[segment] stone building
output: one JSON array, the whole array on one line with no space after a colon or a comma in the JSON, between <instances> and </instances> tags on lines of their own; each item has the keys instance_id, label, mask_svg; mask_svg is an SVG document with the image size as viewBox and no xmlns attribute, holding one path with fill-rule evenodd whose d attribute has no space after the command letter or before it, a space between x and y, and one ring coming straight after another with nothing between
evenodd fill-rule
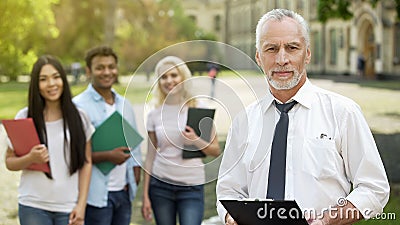
<instances>
[{"instance_id":1,"label":"stone building","mask_svg":"<svg viewBox=\"0 0 400 225\"><path fill-rule=\"evenodd\" d=\"M312 60L308 68L309 73L318 74L328 74L353 75L357 74L357 58L361 53L365 59L365 72L364 77L368 79L385 78L400 78L400 24L397 19L396 4L394 0L381 0L373 7L369 1L363 0L353 0L350 7L353 16L350 20L330 19L324 24L317 20L317 10L318 0L218 0L214 1L208 0L183 0L183 6L187 15L193 18L199 26L208 31L215 33L219 41L232 45L238 48L253 58L255 51L255 28L259 18L266 12L274 8L287 8L295 11L302 15L308 21L310 28L311 40Z\"/></svg>"}]
</instances>

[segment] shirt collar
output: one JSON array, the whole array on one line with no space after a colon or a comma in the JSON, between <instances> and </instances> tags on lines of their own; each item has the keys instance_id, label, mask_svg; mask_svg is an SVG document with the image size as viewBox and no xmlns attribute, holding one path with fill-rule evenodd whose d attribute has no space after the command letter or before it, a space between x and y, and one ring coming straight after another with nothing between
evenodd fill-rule
<instances>
[{"instance_id":1,"label":"shirt collar","mask_svg":"<svg viewBox=\"0 0 400 225\"><path fill-rule=\"evenodd\" d=\"M87 91L88 89L88 91L95 101L99 101L103 100L103 98L94 88L91 83L88 86ZM114 89L112 87L111 91L114 96L115 100L116 102L118 97L118 96Z\"/></svg>"},{"instance_id":2,"label":"shirt collar","mask_svg":"<svg viewBox=\"0 0 400 225\"><path fill-rule=\"evenodd\" d=\"M308 78L306 78L306 81L296 94L291 98L288 102L295 100L295 101L309 109L311 108L311 105L314 98L313 97L313 86L311 82L310 82ZM260 103L261 103L262 111L265 112L272 106L274 101L276 100L275 98L270 91L269 92L264 99L262 99Z\"/></svg>"},{"instance_id":3,"label":"shirt collar","mask_svg":"<svg viewBox=\"0 0 400 225\"><path fill-rule=\"evenodd\" d=\"M312 102L315 98L314 97L314 90L313 92L314 87L312 83L310 82L308 78L307 78L305 83L304 84L295 95L292 99L296 101L302 105L309 109L311 108Z\"/></svg>"}]
</instances>

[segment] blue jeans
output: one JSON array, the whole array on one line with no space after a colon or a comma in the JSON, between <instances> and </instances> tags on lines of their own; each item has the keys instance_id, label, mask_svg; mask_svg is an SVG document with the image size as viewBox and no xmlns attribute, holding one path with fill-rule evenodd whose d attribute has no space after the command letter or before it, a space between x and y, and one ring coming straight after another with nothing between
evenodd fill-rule
<instances>
[{"instance_id":1,"label":"blue jeans","mask_svg":"<svg viewBox=\"0 0 400 225\"><path fill-rule=\"evenodd\" d=\"M149 192L149 196L151 201L152 207L157 225L176 225L176 216L178 213L179 223L181 225L200 225L202 221L204 212L204 189L203 185L191 186L183 186L175 185L164 182L152 177L150 181Z\"/></svg>"},{"instance_id":2,"label":"blue jeans","mask_svg":"<svg viewBox=\"0 0 400 225\"><path fill-rule=\"evenodd\" d=\"M131 204L129 197L128 191L123 190L121 191L112 191L108 193L108 201L107 206L102 208L96 207L87 204L85 219L85 225L129 225L130 223L131 215L132 211Z\"/></svg>"},{"instance_id":3,"label":"blue jeans","mask_svg":"<svg viewBox=\"0 0 400 225\"><path fill-rule=\"evenodd\" d=\"M18 209L19 220L21 225L68 225L69 221L69 214L71 213L59 212L53 212L36 208L19 204L19 211Z\"/></svg>"}]
</instances>

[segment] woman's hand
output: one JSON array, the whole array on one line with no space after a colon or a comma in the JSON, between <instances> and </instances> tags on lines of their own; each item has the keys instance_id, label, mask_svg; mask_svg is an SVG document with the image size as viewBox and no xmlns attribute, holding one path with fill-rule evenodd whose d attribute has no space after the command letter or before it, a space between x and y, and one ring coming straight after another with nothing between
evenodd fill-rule
<instances>
[{"instance_id":1,"label":"woman's hand","mask_svg":"<svg viewBox=\"0 0 400 225\"><path fill-rule=\"evenodd\" d=\"M152 219L152 212L150 199L148 197L144 197L142 203L142 210L141 208L143 218L147 221L151 221Z\"/></svg>"},{"instance_id":2,"label":"woman's hand","mask_svg":"<svg viewBox=\"0 0 400 225\"><path fill-rule=\"evenodd\" d=\"M86 207L82 206L76 205L72 212L70 213L69 220L69 224L67 225L82 225L84 224L85 208Z\"/></svg>"},{"instance_id":3,"label":"woman's hand","mask_svg":"<svg viewBox=\"0 0 400 225\"><path fill-rule=\"evenodd\" d=\"M192 144L191 142L195 141L195 140L199 139L199 135L198 137L194 130L194 129L189 126L186 126L184 131L182 132L185 138L185 144ZM189 143L186 143L187 142Z\"/></svg>"},{"instance_id":4,"label":"woman's hand","mask_svg":"<svg viewBox=\"0 0 400 225\"><path fill-rule=\"evenodd\" d=\"M198 136L194 130L194 129L189 126L186 126L184 131L182 133L184 137L184 144L187 145L194 145L199 149L197 150L201 150L207 147L209 144Z\"/></svg>"},{"instance_id":5,"label":"woman's hand","mask_svg":"<svg viewBox=\"0 0 400 225\"><path fill-rule=\"evenodd\" d=\"M33 164L34 163L40 164L49 162L49 156L47 147L43 144L38 144L40 145L35 145L28 154L28 156Z\"/></svg>"}]
</instances>

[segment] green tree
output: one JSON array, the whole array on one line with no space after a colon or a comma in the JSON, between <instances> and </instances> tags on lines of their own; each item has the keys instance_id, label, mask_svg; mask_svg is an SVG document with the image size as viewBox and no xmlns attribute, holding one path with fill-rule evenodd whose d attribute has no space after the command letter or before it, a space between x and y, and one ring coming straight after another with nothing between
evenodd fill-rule
<instances>
[{"instance_id":1,"label":"green tree","mask_svg":"<svg viewBox=\"0 0 400 225\"><path fill-rule=\"evenodd\" d=\"M351 19L353 15L349 10L349 6L351 5L351 0L319 0L318 3L318 20L322 22L322 23L326 23L327 20L331 18L338 18L346 20Z\"/></svg>"},{"instance_id":2,"label":"green tree","mask_svg":"<svg viewBox=\"0 0 400 225\"><path fill-rule=\"evenodd\" d=\"M338 18L346 20L352 19L353 15L349 10L349 8L352 2L351 0L319 0L318 3L318 20L324 23L331 18ZM394 0L396 6L397 18L399 21L400 17L400 0ZM380 0L368 0L369 3L374 7L377 5Z\"/></svg>"},{"instance_id":3,"label":"green tree","mask_svg":"<svg viewBox=\"0 0 400 225\"><path fill-rule=\"evenodd\" d=\"M197 28L193 21L185 15L180 1L174 0L141 0L133 1L130 0L126 1L120 1L118 6L119 16L116 22L116 35L114 44L121 56L122 72L130 73L134 71L144 60L161 49L170 45L183 41L198 39L212 39L213 37Z\"/></svg>"},{"instance_id":4,"label":"green tree","mask_svg":"<svg viewBox=\"0 0 400 225\"><path fill-rule=\"evenodd\" d=\"M56 4L58 0L39 1L29 0L2 0L0 3L0 19L1 23L0 30L0 74L4 74L9 76L13 79L15 79L17 75L24 73L25 74L30 72L32 64L36 59L39 49L43 48L45 44L42 40L48 37L56 37L58 34L58 30L55 25L54 15L51 9L52 5Z\"/></svg>"},{"instance_id":5,"label":"green tree","mask_svg":"<svg viewBox=\"0 0 400 225\"><path fill-rule=\"evenodd\" d=\"M148 56L165 47L178 42L197 39L214 39L213 35L198 29L192 20L185 15L179 0L52 0L45 1L26 0L0 0L0 19L2 23L0 27L0 74L14 75L29 72L33 62L39 54L52 54L58 56L67 68L73 62L78 61L84 64L84 55L86 50L96 45L107 44L115 48L120 56L121 73L133 72Z\"/></svg>"},{"instance_id":6,"label":"green tree","mask_svg":"<svg viewBox=\"0 0 400 225\"><path fill-rule=\"evenodd\" d=\"M46 52L60 56L63 60L64 64L68 65L75 61L79 61L83 63L83 58L86 50L96 45L106 44L115 48L119 55L121 73L130 73L139 66L142 61L155 52L167 46L181 41L197 39L214 38L210 35L198 29L191 19L184 15L180 1L174 0L84 0L77 1L73 0L60 0L60 3L53 7L56 18L56 23L60 33L57 38L50 38L46 41L47 45Z\"/></svg>"},{"instance_id":7,"label":"green tree","mask_svg":"<svg viewBox=\"0 0 400 225\"><path fill-rule=\"evenodd\" d=\"M103 44L105 40L105 35L106 1L102 0L81 0L77 1L73 0L60 0L59 4L55 5L53 8L56 20L56 23L60 33L56 38L48 38L46 41L47 44L45 50L47 52L59 56L65 65L70 65L70 63L77 61L83 62L85 51L93 46Z\"/></svg>"}]
</instances>

